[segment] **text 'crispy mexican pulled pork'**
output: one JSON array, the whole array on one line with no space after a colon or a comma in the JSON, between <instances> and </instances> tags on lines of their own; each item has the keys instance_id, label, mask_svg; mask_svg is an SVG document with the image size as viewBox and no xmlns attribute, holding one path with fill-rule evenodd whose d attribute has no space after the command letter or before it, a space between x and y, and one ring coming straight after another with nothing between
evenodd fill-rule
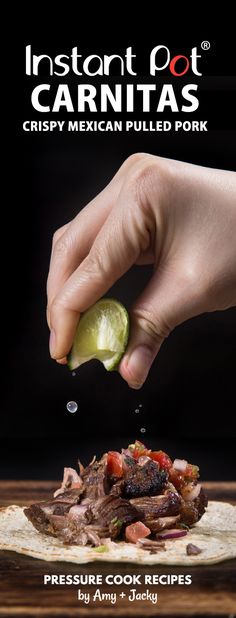
<instances>
[{"instance_id":1,"label":"text 'crispy mexican pulled pork'","mask_svg":"<svg viewBox=\"0 0 236 618\"><path fill-rule=\"evenodd\" d=\"M106 452L98 462L95 457L85 469L79 462L79 473L71 468L65 468L61 487L57 489L52 499L34 504L24 510L25 514L39 532L58 537L63 543L68 544L100 546L109 539L114 540L124 539L128 542L137 543L145 549L156 551L164 548L163 539L168 538L175 539L187 534L188 528L198 521L204 513L207 505L207 499L198 481L199 471L198 467L190 464L186 461L177 459L173 461L162 451L152 451L137 441L120 453L116 451Z\"/></svg>"}]
</instances>

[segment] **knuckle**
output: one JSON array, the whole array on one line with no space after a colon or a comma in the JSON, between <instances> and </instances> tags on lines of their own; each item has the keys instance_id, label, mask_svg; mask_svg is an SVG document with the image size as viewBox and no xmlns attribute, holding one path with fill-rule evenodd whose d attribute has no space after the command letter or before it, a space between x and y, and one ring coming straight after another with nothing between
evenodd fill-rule
<instances>
[{"instance_id":1,"label":"knuckle","mask_svg":"<svg viewBox=\"0 0 236 618\"><path fill-rule=\"evenodd\" d=\"M171 177L168 163L166 163L166 160L156 156L145 153L138 152L133 154L128 157L119 170L126 172L125 185L134 195L136 200L140 206L146 210L147 205L150 205L150 200L148 199L152 193L160 199L165 195L170 182Z\"/></svg>"},{"instance_id":2,"label":"knuckle","mask_svg":"<svg viewBox=\"0 0 236 618\"><path fill-rule=\"evenodd\" d=\"M135 165L144 159L146 158L144 157L150 156L145 153L141 152L136 152L138 153L133 153L126 159L125 164L130 166L131 165Z\"/></svg>"},{"instance_id":3,"label":"knuckle","mask_svg":"<svg viewBox=\"0 0 236 618\"><path fill-rule=\"evenodd\" d=\"M99 284L107 278L107 274L108 270L106 266L104 258L101 253L100 249L94 246L87 257L84 259L83 266L83 270L85 274L88 279L90 277Z\"/></svg>"},{"instance_id":4,"label":"knuckle","mask_svg":"<svg viewBox=\"0 0 236 618\"><path fill-rule=\"evenodd\" d=\"M147 162L138 168L134 177L136 188L140 203L142 203L144 195L146 196L147 189L149 189L153 181L153 177L156 176L156 164L153 162Z\"/></svg>"},{"instance_id":5,"label":"knuckle","mask_svg":"<svg viewBox=\"0 0 236 618\"><path fill-rule=\"evenodd\" d=\"M56 230L53 235L52 240L53 245L55 245L61 235L61 228L60 228Z\"/></svg>"},{"instance_id":6,"label":"knuckle","mask_svg":"<svg viewBox=\"0 0 236 618\"><path fill-rule=\"evenodd\" d=\"M143 198L147 191L153 193L160 198L162 194L162 190L164 185L164 177L163 170L156 161L149 161L140 171L137 182L137 188L140 199L140 203L143 204Z\"/></svg>"},{"instance_id":7,"label":"knuckle","mask_svg":"<svg viewBox=\"0 0 236 618\"><path fill-rule=\"evenodd\" d=\"M132 154L128 157L125 160L119 169L119 173L122 172L126 172L131 168L135 166L142 161L146 159L149 155L145 153L138 152Z\"/></svg>"},{"instance_id":8,"label":"knuckle","mask_svg":"<svg viewBox=\"0 0 236 618\"><path fill-rule=\"evenodd\" d=\"M68 226L68 224L66 224L62 226L55 231L52 238L52 246L54 247L59 240L62 236L66 230Z\"/></svg>"},{"instance_id":9,"label":"knuckle","mask_svg":"<svg viewBox=\"0 0 236 618\"><path fill-rule=\"evenodd\" d=\"M52 320L54 316L58 314L61 310L65 308L65 304L63 299L59 297L57 297L52 300L50 308L50 317Z\"/></svg>"},{"instance_id":10,"label":"knuckle","mask_svg":"<svg viewBox=\"0 0 236 618\"><path fill-rule=\"evenodd\" d=\"M64 226L59 228L54 232L53 237L53 244L55 244L58 240L62 234L64 230Z\"/></svg>"},{"instance_id":11,"label":"knuckle","mask_svg":"<svg viewBox=\"0 0 236 618\"><path fill-rule=\"evenodd\" d=\"M69 252L69 245L67 240L66 237L62 236L55 242L54 249L54 254L56 258L66 258Z\"/></svg>"},{"instance_id":12,"label":"knuckle","mask_svg":"<svg viewBox=\"0 0 236 618\"><path fill-rule=\"evenodd\" d=\"M150 205L150 198L152 188L153 189L154 185L157 186L157 179L158 171L157 167L156 162L151 160L146 160L148 161L143 161L131 169L129 175L129 185L134 195L136 203L142 208L146 211L146 207Z\"/></svg>"},{"instance_id":13,"label":"knuckle","mask_svg":"<svg viewBox=\"0 0 236 618\"><path fill-rule=\"evenodd\" d=\"M132 313L135 320L138 325L150 338L158 346L170 333L171 329L164 319L159 316L154 316L152 311L143 308L141 309L135 308Z\"/></svg>"}]
</instances>

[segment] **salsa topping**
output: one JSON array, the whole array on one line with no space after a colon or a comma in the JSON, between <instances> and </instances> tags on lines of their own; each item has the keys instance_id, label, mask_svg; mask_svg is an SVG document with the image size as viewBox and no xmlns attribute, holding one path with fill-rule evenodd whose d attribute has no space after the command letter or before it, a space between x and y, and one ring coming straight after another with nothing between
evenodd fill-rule
<instances>
[{"instance_id":1,"label":"salsa topping","mask_svg":"<svg viewBox=\"0 0 236 618\"><path fill-rule=\"evenodd\" d=\"M24 510L25 514L39 532L59 538L64 544L91 545L97 548L104 547L112 540L123 540L133 543L150 551L164 551L164 540L170 539L174 540L187 535L189 530L204 514L207 503L207 499L198 481L199 475L199 468L182 459L171 459L164 451L148 449L142 442L136 441L121 451L110 451L102 456L100 460L95 459L85 468L79 461L79 471L65 467L62 484L51 500L34 504ZM187 553L198 553L196 546L188 544L186 549Z\"/></svg>"}]
</instances>

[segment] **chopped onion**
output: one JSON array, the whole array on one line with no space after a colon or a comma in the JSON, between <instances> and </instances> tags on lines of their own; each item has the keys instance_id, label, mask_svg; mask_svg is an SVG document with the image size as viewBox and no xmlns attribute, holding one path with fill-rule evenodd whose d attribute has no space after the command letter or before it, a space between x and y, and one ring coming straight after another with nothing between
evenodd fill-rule
<instances>
[{"instance_id":1,"label":"chopped onion","mask_svg":"<svg viewBox=\"0 0 236 618\"><path fill-rule=\"evenodd\" d=\"M138 461L138 465L141 467L145 465L150 459L150 457L146 456L142 456L140 457L139 457ZM155 461L154 463L156 463Z\"/></svg>"},{"instance_id":2,"label":"chopped onion","mask_svg":"<svg viewBox=\"0 0 236 618\"><path fill-rule=\"evenodd\" d=\"M187 555L197 555L203 551L198 547L195 545L191 543L188 543L186 547L186 551Z\"/></svg>"},{"instance_id":3,"label":"chopped onion","mask_svg":"<svg viewBox=\"0 0 236 618\"><path fill-rule=\"evenodd\" d=\"M159 540L164 539L162 540L169 539L173 539L182 537L187 535L187 531L186 530L176 529L167 529L156 534L156 538Z\"/></svg>"},{"instance_id":4,"label":"chopped onion","mask_svg":"<svg viewBox=\"0 0 236 618\"><path fill-rule=\"evenodd\" d=\"M185 501L192 501L196 499L198 496L201 490L201 485L202 484L198 483L195 485L191 483L190 484L185 486L182 491L182 495Z\"/></svg>"},{"instance_id":5,"label":"chopped onion","mask_svg":"<svg viewBox=\"0 0 236 618\"><path fill-rule=\"evenodd\" d=\"M121 452L123 453L121 454L126 456L124 457L133 457L132 451L129 450L129 448L122 448Z\"/></svg>"},{"instance_id":6,"label":"chopped onion","mask_svg":"<svg viewBox=\"0 0 236 618\"><path fill-rule=\"evenodd\" d=\"M122 461L123 471L126 472L130 470L130 468L133 463L135 464L135 460L133 457L132 452L128 449L122 449Z\"/></svg>"},{"instance_id":7,"label":"chopped onion","mask_svg":"<svg viewBox=\"0 0 236 618\"><path fill-rule=\"evenodd\" d=\"M176 459L175 459L173 463L173 468L178 471L182 473L184 473L186 470L188 463L186 460Z\"/></svg>"},{"instance_id":8,"label":"chopped onion","mask_svg":"<svg viewBox=\"0 0 236 618\"><path fill-rule=\"evenodd\" d=\"M133 457L133 456L132 452L128 449L123 449L122 447L122 455L126 457Z\"/></svg>"},{"instance_id":9,"label":"chopped onion","mask_svg":"<svg viewBox=\"0 0 236 618\"><path fill-rule=\"evenodd\" d=\"M137 540L137 544L140 545L142 545L155 548L162 547L164 546L164 543L162 542L155 541L148 538L140 538Z\"/></svg>"}]
</instances>

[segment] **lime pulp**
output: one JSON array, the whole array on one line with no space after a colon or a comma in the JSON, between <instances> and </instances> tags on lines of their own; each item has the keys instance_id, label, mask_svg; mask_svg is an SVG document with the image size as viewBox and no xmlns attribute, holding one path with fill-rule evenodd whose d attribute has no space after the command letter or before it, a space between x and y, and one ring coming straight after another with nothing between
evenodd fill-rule
<instances>
[{"instance_id":1,"label":"lime pulp","mask_svg":"<svg viewBox=\"0 0 236 618\"><path fill-rule=\"evenodd\" d=\"M103 298L97 302L81 315L71 350L68 359L68 366L72 370L93 359L96 359L103 363L104 367L109 371L116 369L124 353L127 346L129 334L129 316L127 310L119 301L109 298Z\"/></svg>"}]
</instances>

